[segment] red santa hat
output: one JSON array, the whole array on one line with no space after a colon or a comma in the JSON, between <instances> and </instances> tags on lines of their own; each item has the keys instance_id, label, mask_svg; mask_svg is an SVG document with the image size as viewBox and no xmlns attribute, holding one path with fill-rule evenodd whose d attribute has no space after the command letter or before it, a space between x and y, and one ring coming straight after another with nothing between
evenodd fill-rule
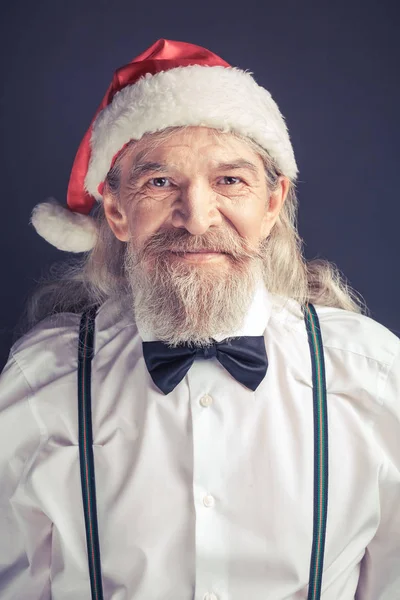
<instances>
[{"instance_id":1,"label":"red santa hat","mask_svg":"<svg viewBox=\"0 0 400 600\"><path fill-rule=\"evenodd\" d=\"M276 162L282 173L294 182L297 175L297 166L285 121L270 93L256 83L251 73L232 66L205 48L188 43L160 39L129 63L118 69L80 145L73 164L67 194L67 208L53 201L40 204L34 208L31 221L38 234L60 250L72 252L90 251L96 243L97 231L94 219L89 214L96 201L102 202L103 183L117 155L129 141L141 139L144 134L159 131L174 126L204 126L228 132L232 131L251 138L267 151Z\"/></svg>"}]
</instances>

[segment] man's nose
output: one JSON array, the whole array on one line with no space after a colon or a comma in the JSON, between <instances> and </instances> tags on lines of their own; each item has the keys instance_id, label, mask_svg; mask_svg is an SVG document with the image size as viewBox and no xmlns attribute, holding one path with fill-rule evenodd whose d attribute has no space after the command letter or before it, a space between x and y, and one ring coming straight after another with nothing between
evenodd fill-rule
<instances>
[{"instance_id":1,"label":"man's nose","mask_svg":"<svg viewBox=\"0 0 400 600\"><path fill-rule=\"evenodd\" d=\"M174 204L172 219L173 226L181 228L184 227L187 231L193 235L203 235L211 226L220 225L222 218L218 206L217 195L215 191L207 185L203 183L195 183L181 190L180 197Z\"/></svg>"}]
</instances>

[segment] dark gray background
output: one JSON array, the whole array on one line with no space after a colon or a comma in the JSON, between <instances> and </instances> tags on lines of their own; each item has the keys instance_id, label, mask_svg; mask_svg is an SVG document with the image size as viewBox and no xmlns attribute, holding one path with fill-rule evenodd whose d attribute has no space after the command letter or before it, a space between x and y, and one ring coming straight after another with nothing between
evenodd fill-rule
<instances>
[{"instance_id":1,"label":"dark gray background","mask_svg":"<svg viewBox=\"0 0 400 600\"><path fill-rule=\"evenodd\" d=\"M306 257L324 257L336 262L352 284L364 297L374 318L396 332L400 333L399 298L399 243L398 142L400 130L398 1L343 2L264 0L256 3L155 1L146 3L121 0L76 1L24 0L2 8L0 37L2 68L0 123L1 133L1 251L2 265L0 369L7 358L14 327L28 294L37 279L50 264L66 256L43 241L28 224L32 207L52 195L64 203L70 168L81 139L117 67L128 62L159 38L186 41L208 47L233 65L252 71L260 84L269 89L287 120L299 168L300 232L306 243Z\"/></svg>"}]
</instances>

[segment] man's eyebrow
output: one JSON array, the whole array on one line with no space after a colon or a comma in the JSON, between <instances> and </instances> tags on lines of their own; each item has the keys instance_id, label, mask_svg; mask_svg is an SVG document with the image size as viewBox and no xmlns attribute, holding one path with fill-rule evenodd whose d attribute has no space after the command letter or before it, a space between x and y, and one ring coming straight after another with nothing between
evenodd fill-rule
<instances>
[{"instance_id":1,"label":"man's eyebrow","mask_svg":"<svg viewBox=\"0 0 400 600\"><path fill-rule=\"evenodd\" d=\"M165 171L168 170L168 165L162 163L152 162L147 162L143 163L137 163L132 166L129 172L129 176L128 177L129 181L133 181L151 172Z\"/></svg>"},{"instance_id":2,"label":"man's eyebrow","mask_svg":"<svg viewBox=\"0 0 400 600\"><path fill-rule=\"evenodd\" d=\"M217 164L215 168L218 170L224 170L247 169L257 174L259 170L256 165L249 161L244 159L239 159L232 162L221 162Z\"/></svg>"},{"instance_id":3,"label":"man's eyebrow","mask_svg":"<svg viewBox=\"0 0 400 600\"><path fill-rule=\"evenodd\" d=\"M142 163L138 162L132 166L129 173L129 181L134 181L149 173L162 171L166 172L170 169L172 165L168 165L164 163L154 162L146 162ZM230 170L247 169L257 175L259 171L256 165L249 161L244 159L240 159L232 162L219 162L214 166L214 170Z\"/></svg>"}]
</instances>

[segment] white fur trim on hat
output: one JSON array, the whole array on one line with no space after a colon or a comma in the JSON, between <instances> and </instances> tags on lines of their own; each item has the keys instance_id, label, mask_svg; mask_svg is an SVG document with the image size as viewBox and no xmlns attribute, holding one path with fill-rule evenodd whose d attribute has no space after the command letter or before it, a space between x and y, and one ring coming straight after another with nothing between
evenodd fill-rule
<instances>
[{"instance_id":1,"label":"white fur trim on hat","mask_svg":"<svg viewBox=\"0 0 400 600\"><path fill-rule=\"evenodd\" d=\"M277 105L267 90L257 84L250 73L233 67L191 65L172 69L154 74L147 74L135 83L124 88L114 96L112 103L103 109L93 124L91 143L91 157L85 181L85 189L97 199L102 200L97 188L105 179L114 157L123 146L132 139L139 140L146 133L151 133L174 126L204 126L222 130L227 132L232 131L251 138L269 152L285 175L295 181L298 170L285 121Z\"/></svg>"},{"instance_id":2,"label":"white fur trim on hat","mask_svg":"<svg viewBox=\"0 0 400 600\"><path fill-rule=\"evenodd\" d=\"M38 234L51 244L57 248L64 251L77 253L91 250L94 246L97 238L97 230L95 222L92 217L74 212L62 206L51 198L48 202L42 203L36 206L33 210L31 218L31 222Z\"/></svg>"}]
</instances>

